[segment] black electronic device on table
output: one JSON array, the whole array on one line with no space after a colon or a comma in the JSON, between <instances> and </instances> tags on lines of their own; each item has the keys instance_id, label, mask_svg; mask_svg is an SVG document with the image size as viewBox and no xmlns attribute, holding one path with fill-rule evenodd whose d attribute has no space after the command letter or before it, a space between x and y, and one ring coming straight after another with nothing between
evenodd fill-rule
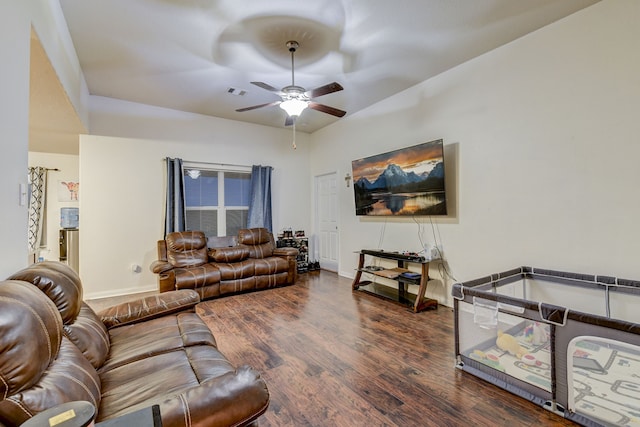
<instances>
[{"instance_id":1,"label":"black electronic device on table","mask_svg":"<svg viewBox=\"0 0 640 427\"><path fill-rule=\"evenodd\" d=\"M415 262L424 262L425 258L424 257L414 253L409 253L391 252L380 250L370 250L362 249L361 253L378 257L400 260L410 261Z\"/></svg>"}]
</instances>

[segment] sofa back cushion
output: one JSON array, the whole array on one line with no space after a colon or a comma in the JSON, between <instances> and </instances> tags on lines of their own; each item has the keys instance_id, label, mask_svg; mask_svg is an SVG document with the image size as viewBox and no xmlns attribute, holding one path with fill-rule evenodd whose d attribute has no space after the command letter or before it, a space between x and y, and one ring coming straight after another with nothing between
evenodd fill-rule
<instances>
[{"instance_id":1,"label":"sofa back cushion","mask_svg":"<svg viewBox=\"0 0 640 427\"><path fill-rule=\"evenodd\" d=\"M62 321L55 305L37 289L28 283L12 280L0 282L0 379L0 397L10 396L34 385L44 373L52 361L57 358L62 338Z\"/></svg>"},{"instance_id":2,"label":"sofa back cushion","mask_svg":"<svg viewBox=\"0 0 640 427\"><path fill-rule=\"evenodd\" d=\"M65 325L73 323L78 315L83 303L83 296L82 285L79 277L76 272L67 265L62 263L51 261L47 261L34 264L10 276L8 280L20 280L28 282L40 289L56 306L60 314Z\"/></svg>"},{"instance_id":3,"label":"sofa back cushion","mask_svg":"<svg viewBox=\"0 0 640 427\"><path fill-rule=\"evenodd\" d=\"M64 325L64 334L72 343L76 345L83 354L96 370L102 367L109 353L110 347L110 339L105 325L90 306L83 302L79 315L73 323L68 325Z\"/></svg>"},{"instance_id":4,"label":"sofa back cushion","mask_svg":"<svg viewBox=\"0 0 640 427\"><path fill-rule=\"evenodd\" d=\"M175 267L181 268L199 266L208 262L207 241L205 234L200 231L185 231L181 232L174 232L167 234L166 239L167 261Z\"/></svg>"},{"instance_id":5,"label":"sofa back cushion","mask_svg":"<svg viewBox=\"0 0 640 427\"><path fill-rule=\"evenodd\" d=\"M99 368L104 362L109 352L109 337L105 326L92 309L82 299L83 294L81 281L77 273L66 264L50 261L34 264L12 275L10 279L27 281L41 290L55 305L61 316L64 325L63 332L91 363L94 368Z\"/></svg>"},{"instance_id":6,"label":"sofa back cushion","mask_svg":"<svg viewBox=\"0 0 640 427\"><path fill-rule=\"evenodd\" d=\"M231 263L243 261L249 257L249 249L245 247L241 247L226 247L222 248L210 249L209 254L210 259L215 262L222 263Z\"/></svg>"},{"instance_id":7,"label":"sofa back cushion","mask_svg":"<svg viewBox=\"0 0 640 427\"><path fill-rule=\"evenodd\" d=\"M249 229L240 229L238 233L238 242L241 247L246 247L249 251L250 258L265 258L273 256L273 254L275 247L273 236L266 228L253 228Z\"/></svg>"},{"instance_id":8,"label":"sofa back cushion","mask_svg":"<svg viewBox=\"0 0 640 427\"><path fill-rule=\"evenodd\" d=\"M25 389L18 393L7 396L6 400L0 401L0 422L5 422L7 426L20 425L33 416L48 409L56 407L64 403L75 401L86 401L98 408L101 402L101 381L97 373L76 347L67 338L63 336L58 357L52 361L46 371L34 385Z\"/></svg>"}]
</instances>

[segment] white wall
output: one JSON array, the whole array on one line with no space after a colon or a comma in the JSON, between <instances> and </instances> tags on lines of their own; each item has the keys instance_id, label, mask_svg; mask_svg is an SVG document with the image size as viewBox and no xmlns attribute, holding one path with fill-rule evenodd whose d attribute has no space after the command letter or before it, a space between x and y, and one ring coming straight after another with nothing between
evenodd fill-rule
<instances>
[{"instance_id":1,"label":"white wall","mask_svg":"<svg viewBox=\"0 0 640 427\"><path fill-rule=\"evenodd\" d=\"M156 242L163 237L164 221L165 157L179 157L186 161L196 161L240 165L262 164L274 167L272 179L273 228L276 232L282 228L309 229L310 212L308 134L297 134L297 150L291 148L292 134L291 129L277 129L97 97L92 100L91 122L93 135L82 135L80 141L80 260L80 267L86 297L91 298L157 289L156 276L149 271L149 266L157 257ZM142 266L142 273L131 272L131 263Z\"/></svg>"},{"instance_id":2,"label":"white wall","mask_svg":"<svg viewBox=\"0 0 640 427\"><path fill-rule=\"evenodd\" d=\"M59 171L49 170L47 174L47 222L46 226L47 234L47 246L40 251L39 256L47 260L59 261L59 249L60 209L64 207L79 207L79 201L60 201L58 193L59 182L78 181L79 175L79 156L51 153L29 152L28 161L30 167L40 166L52 169L59 169Z\"/></svg>"},{"instance_id":3,"label":"white wall","mask_svg":"<svg viewBox=\"0 0 640 427\"><path fill-rule=\"evenodd\" d=\"M0 175L3 183L0 187L0 198L3 202L0 219L0 233L8 244L0 245L0 257L2 261L0 269L1 279L26 265L28 252L27 243L27 205L19 205L19 194L20 184L26 186L27 151L28 143L28 111L30 22L27 8L17 2L1 2L0 7L0 53L3 58L12 58L4 61L0 70L1 93L0 100L0 135L2 135L2 154L0 158Z\"/></svg>"},{"instance_id":4,"label":"white wall","mask_svg":"<svg viewBox=\"0 0 640 427\"><path fill-rule=\"evenodd\" d=\"M0 162L0 199L2 203L0 210L0 234L6 243L0 247L0 279L27 265L27 205L19 205L19 184L26 185L28 160L29 66L31 26L35 29L50 60L80 117L86 120L87 114L85 109L88 92L66 27L62 15L59 3L47 0L0 1L0 56L4 59L0 68L0 130L2 136Z\"/></svg>"},{"instance_id":5,"label":"white wall","mask_svg":"<svg viewBox=\"0 0 640 427\"><path fill-rule=\"evenodd\" d=\"M444 137L447 184L455 211L452 218L435 218L450 268L458 280L467 280L523 265L640 279L640 265L636 259L640 251L640 198L636 197L640 174L637 164L640 156L638 106L640 95L639 2L635 0L607 0L442 74L311 135L311 176L337 169L340 177L351 171L351 160ZM357 249L378 247L381 231L385 230L382 248L390 250L420 250L419 226L411 219L356 218L351 187L342 186L340 196L340 273L351 278L357 261ZM427 294L451 306L450 288L439 281L430 285ZM421 218L428 241L433 242L429 220Z\"/></svg>"}]
</instances>

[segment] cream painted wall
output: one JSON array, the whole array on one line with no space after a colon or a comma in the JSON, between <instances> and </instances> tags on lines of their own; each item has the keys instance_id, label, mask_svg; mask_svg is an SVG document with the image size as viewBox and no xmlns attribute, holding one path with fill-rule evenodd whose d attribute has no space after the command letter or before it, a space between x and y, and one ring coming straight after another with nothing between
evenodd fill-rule
<instances>
[{"instance_id":1,"label":"cream painted wall","mask_svg":"<svg viewBox=\"0 0 640 427\"><path fill-rule=\"evenodd\" d=\"M165 157L179 157L183 160L242 165L264 164L274 167L272 184L273 224L275 232L285 227L309 229L310 212L308 134L297 135L297 150L291 148L292 135L291 131L202 116L103 98L94 98L91 117L93 135L82 135L80 141L80 178L81 186L80 209L80 265L86 298L91 298L144 291L156 289L156 276L149 271L149 266L157 258L156 243L163 235L164 221ZM142 273L132 273L131 264L142 265Z\"/></svg>"},{"instance_id":2,"label":"cream painted wall","mask_svg":"<svg viewBox=\"0 0 640 427\"><path fill-rule=\"evenodd\" d=\"M447 185L455 210L451 218L434 218L449 266L457 280L467 280L522 265L640 279L640 267L636 259L640 251L640 198L636 197L640 176L640 156L638 106L640 95L640 53L636 43L640 40L640 2L633 0L607 0L442 74L311 135L311 176L337 170L340 177L351 172L351 160L439 138L445 138ZM364 218L355 216L352 188L340 187L340 274L352 278L359 248L382 248L389 250L420 250L419 229L430 243L434 241L428 219L402 219ZM430 285L427 294L450 306L450 281L437 280Z\"/></svg>"},{"instance_id":3,"label":"cream painted wall","mask_svg":"<svg viewBox=\"0 0 640 427\"><path fill-rule=\"evenodd\" d=\"M0 1L0 54L5 60L0 70L0 135L2 135L2 149L0 157L0 180L4 183L0 187L0 198L3 202L0 212L0 234L5 242L11 242L0 247L0 277L6 277L27 264L27 206L19 205L19 193L20 183L26 186L28 159L29 66L31 26L37 32L54 68L58 74L81 118L86 119L88 115L85 109L88 93L67 28L64 24L59 3L45 0Z\"/></svg>"},{"instance_id":4,"label":"cream painted wall","mask_svg":"<svg viewBox=\"0 0 640 427\"><path fill-rule=\"evenodd\" d=\"M59 182L77 181L79 177L79 156L75 155L68 155L51 153L29 152L29 167L39 166L51 169L59 169L59 171L49 170L47 176L47 247L40 251L40 256L47 260L59 261L59 243L60 217L60 209L64 207L79 207L79 201L60 201L58 195L58 190Z\"/></svg>"},{"instance_id":5,"label":"cream painted wall","mask_svg":"<svg viewBox=\"0 0 640 427\"><path fill-rule=\"evenodd\" d=\"M11 58L11 60L5 60L0 68L0 135L2 135L2 154L0 158L0 176L3 183L0 187L0 198L3 202L0 217L0 233L8 244L0 245L0 277L4 278L26 265L28 252L27 241L27 220L28 214L27 205L19 205L20 184L26 189L27 181L28 117L29 63L30 24L28 8L18 2L0 2L0 53L3 58Z\"/></svg>"}]
</instances>

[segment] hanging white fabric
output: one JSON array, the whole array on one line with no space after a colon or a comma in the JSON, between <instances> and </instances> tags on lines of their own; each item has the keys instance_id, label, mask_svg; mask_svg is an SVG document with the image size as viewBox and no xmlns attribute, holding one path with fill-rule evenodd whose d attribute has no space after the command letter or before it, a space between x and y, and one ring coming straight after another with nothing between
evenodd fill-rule
<instances>
[{"instance_id":1,"label":"hanging white fabric","mask_svg":"<svg viewBox=\"0 0 640 427\"><path fill-rule=\"evenodd\" d=\"M28 178L29 182L29 215L28 238L28 248L30 253L34 254L40 246L42 237L44 212L46 197L46 192L47 170L45 167L30 167L28 170L29 174Z\"/></svg>"}]
</instances>

